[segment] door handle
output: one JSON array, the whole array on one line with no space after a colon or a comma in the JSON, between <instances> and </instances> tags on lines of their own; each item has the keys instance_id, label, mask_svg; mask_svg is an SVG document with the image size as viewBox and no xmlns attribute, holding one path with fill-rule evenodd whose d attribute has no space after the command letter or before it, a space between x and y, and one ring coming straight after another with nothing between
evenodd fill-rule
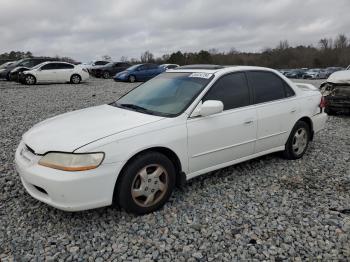
<instances>
[{"instance_id":1,"label":"door handle","mask_svg":"<svg viewBox=\"0 0 350 262\"><path fill-rule=\"evenodd\" d=\"M294 108L289 112L291 113L295 113L296 112L296 108Z\"/></svg>"},{"instance_id":2,"label":"door handle","mask_svg":"<svg viewBox=\"0 0 350 262\"><path fill-rule=\"evenodd\" d=\"M247 120L243 123L246 125L249 125L253 123L255 121L251 120Z\"/></svg>"}]
</instances>

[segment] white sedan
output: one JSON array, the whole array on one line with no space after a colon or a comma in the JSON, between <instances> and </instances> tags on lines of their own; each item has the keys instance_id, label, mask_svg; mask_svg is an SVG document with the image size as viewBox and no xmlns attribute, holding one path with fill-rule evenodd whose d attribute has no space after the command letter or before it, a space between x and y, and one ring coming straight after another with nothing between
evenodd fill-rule
<instances>
[{"instance_id":1,"label":"white sedan","mask_svg":"<svg viewBox=\"0 0 350 262\"><path fill-rule=\"evenodd\" d=\"M163 206L170 196L175 185L205 173L274 152L282 151L286 159L297 159L303 156L315 134L324 127L327 117L323 111L324 104L320 92L311 85L303 84L296 85L275 70L257 67L205 67L196 66L170 70L139 86L115 102L107 104L71 112L51 118L36 125L24 134L15 155L15 162L23 184L27 191L35 198L59 209L70 211L83 210L117 204L129 212L140 214L151 212Z\"/></svg>"},{"instance_id":2,"label":"white sedan","mask_svg":"<svg viewBox=\"0 0 350 262\"><path fill-rule=\"evenodd\" d=\"M45 62L38 65L34 67L27 71L22 72L19 76L19 81L28 85L33 85L37 83L67 83L78 84L81 82L85 81L89 78L89 74L87 70L79 66L76 66L70 63L54 61L55 62Z\"/></svg>"}]
</instances>

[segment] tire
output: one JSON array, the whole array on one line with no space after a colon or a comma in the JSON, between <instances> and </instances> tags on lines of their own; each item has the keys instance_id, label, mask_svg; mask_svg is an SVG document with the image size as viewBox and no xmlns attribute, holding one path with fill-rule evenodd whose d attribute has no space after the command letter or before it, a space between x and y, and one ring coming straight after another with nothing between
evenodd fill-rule
<instances>
[{"instance_id":1,"label":"tire","mask_svg":"<svg viewBox=\"0 0 350 262\"><path fill-rule=\"evenodd\" d=\"M160 153L156 152L148 152L135 157L126 167L120 175L120 176L115 187L114 198L114 203L118 203L125 211L139 215L152 212L162 207L167 201L171 195L175 185L175 177L176 175L174 165L167 157Z\"/></svg>"},{"instance_id":2,"label":"tire","mask_svg":"<svg viewBox=\"0 0 350 262\"><path fill-rule=\"evenodd\" d=\"M28 85L32 85L36 84L36 78L32 75L28 74L30 75L26 75L24 81L25 84Z\"/></svg>"},{"instance_id":3,"label":"tire","mask_svg":"<svg viewBox=\"0 0 350 262\"><path fill-rule=\"evenodd\" d=\"M81 78L80 75L76 74L73 74L70 79L71 84L79 84L81 82Z\"/></svg>"},{"instance_id":4,"label":"tire","mask_svg":"<svg viewBox=\"0 0 350 262\"><path fill-rule=\"evenodd\" d=\"M284 153L283 151L283 156L287 159L293 160L301 158L305 153L308 147L309 142L311 137L311 131L309 125L303 121L298 121L293 128L288 139L287 144L286 142Z\"/></svg>"},{"instance_id":5,"label":"tire","mask_svg":"<svg viewBox=\"0 0 350 262\"><path fill-rule=\"evenodd\" d=\"M134 75L130 75L128 80L130 81L128 82L134 83L136 81L136 77Z\"/></svg>"},{"instance_id":6,"label":"tire","mask_svg":"<svg viewBox=\"0 0 350 262\"><path fill-rule=\"evenodd\" d=\"M328 107L327 108L326 106L325 111L328 115L333 116L337 114L337 111L332 108Z\"/></svg>"},{"instance_id":7,"label":"tire","mask_svg":"<svg viewBox=\"0 0 350 262\"><path fill-rule=\"evenodd\" d=\"M5 78L7 81L10 81L10 72L8 73L7 74Z\"/></svg>"},{"instance_id":8,"label":"tire","mask_svg":"<svg viewBox=\"0 0 350 262\"><path fill-rule=\"evenodd\" d=\"M105 79L109 79L110 77L110 73L108 71L104 71L102 74L102 77Z\"/></svg>"}]
</instances>

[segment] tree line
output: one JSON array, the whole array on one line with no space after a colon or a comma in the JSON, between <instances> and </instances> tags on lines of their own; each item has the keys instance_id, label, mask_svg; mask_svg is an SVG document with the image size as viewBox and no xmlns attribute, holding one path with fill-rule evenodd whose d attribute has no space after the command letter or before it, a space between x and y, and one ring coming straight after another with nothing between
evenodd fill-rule
<instances>
[{"instance_id":1,"label":"tree line","mask_svg":"<svg viewBox=\"0 0 350 262\"><path fill-rule=\"evenodd\" d=\"M120 59L122 61L128 61L132 63L144 63L148 62L161 64L164 63L172 63L181 65L196 64L242 65L246 65L261 66L275 68L300 68L305 67L309 68L337 66L344 67L350 65L350 40L345 34L339 34L335 39L329 38L323 38L319 40L317 46L309 45L290 46L287 40L280 41L276 47L272 48L266 48L259 52L241 52L233 48L227 52L221 52L217 49L203 50L196 52L183 52L179 51L164 55L160 57L155 57L150 51L146 51L137 59L133 58L129 59L123 55ZM16 60L33 56L32 52L17 52L13 51L9 53L0 54L0 61ZM69 62L75 62L72 58L66 57L60 57L61 60ZM104 57L111 59L107 54Z\"/></svg>"},{"instance_id":2,"label":"tree line","mask_svg":"<svg viewBox=\"0 0 350 262\"><path fill-rule=\"evenodd\" d=\"M216 49L204 50L197 52L184 52L178 51L170 54L166 54L156 59L153 54L147 51L141 55L140 60L142 62L173 63L182 65L193 64L204 64L235 65L244 65L261 66L275 68L300 68L305 67L309 68L334 66L347 67L350 63L350 41L345 34L339 34L335 39L329 38L324 38L320 39L317 46L310 45L306 46L302 45L291 47L287 40L282 41L274 48L266 48L260 52L255 53L249 52L241 52L233 48L228 52L221 52Z\"/></svg>"}]
</instances>

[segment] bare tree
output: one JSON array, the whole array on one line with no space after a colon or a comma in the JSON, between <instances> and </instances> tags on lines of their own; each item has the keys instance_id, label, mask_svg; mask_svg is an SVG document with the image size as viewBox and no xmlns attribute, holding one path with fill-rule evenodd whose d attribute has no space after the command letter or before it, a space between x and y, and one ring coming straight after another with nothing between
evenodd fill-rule
<instances>
[{"instance_id":1,"label":"bare tree","mask_svg":"<svg viewBox=\"0 0 350 262\"><path fill-rule=\"evenodd\" d=\"M347 37L343 34L339 34L335 40L334 43L334 47L338 49L344 49L348 47L348 42L349 42Z\"/></svg>"},{"instance_id":2,"label":"bare tree","mask_svg":"<svg viewBox=\"0 0 350 262\"><path fill-rule=\"evenodd\" d=\"M121 56L120 61L123 62L127 62L128 60L129 59L125 56Z\"/></svg>"},{"instance_id":3,"label":"bare tree","mask_svg":"<svg viewBox=\"0 0 350 262\"><path fill-rule=\"evenodd\" d=\"M319 44L322 50L332 49L333 45L333 41L332 38L323 38L319 40Z\"/></svg>"},{"instance_id":4,"label":"bare tree","mask_svg":"<svg viewBox=\"0 0 350 262\"><path fill-rule=\"evenodd\" d=\"M282 40L284 41L280 41L277 47L278 50L285 50L289 48L290 47L288 41L286 40Z\"/></svg>"},{"instance_id":5,"label":"bare tree","mask_svg":"<svg viewBox=\"0 0 350 262\"><path fill-rule=\"evenodd\" d=\"M145 51L143 54L142 53L140 58L142 63L146 63L153 62L154 60L154 55L149 51Z\"/></svg>"}]
</instances>

